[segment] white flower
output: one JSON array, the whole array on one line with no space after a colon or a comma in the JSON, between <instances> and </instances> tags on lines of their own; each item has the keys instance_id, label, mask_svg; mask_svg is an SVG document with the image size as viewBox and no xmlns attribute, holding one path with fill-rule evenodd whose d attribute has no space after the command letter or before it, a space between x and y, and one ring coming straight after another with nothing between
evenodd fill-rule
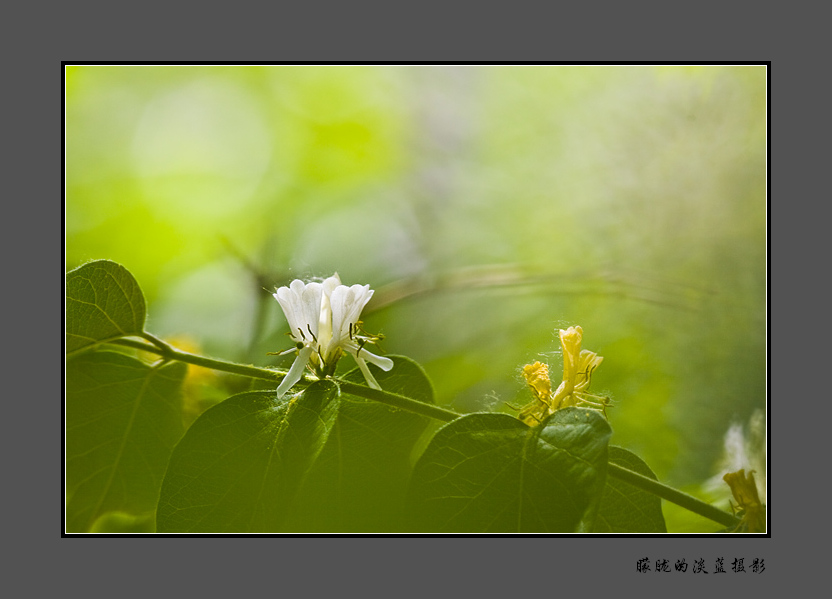
<instances>
[{"instance_id":1,"label":"white flower","mask_svg":"<svg viewBox=\"0 0 832 599\"><path fill-rule=\"evenodd\" d=\"M273 294L281 306L288 322L292 338L295 342L298 354L288 373L277 388L277 398L281 397L296 383L301 379L304 369L309 365L322 378L333 374L338 360L345 351L352 354L370 387L380 389L379 385L367 367L366 360L388 372L393 366L392 360L374 354L363 348L366 343L374 343L378 338L360 333L360 319L361 312L374 293L367 285L344 286L336 273L321 283L314 282L306 283L296 279L287 287L281 287Z\"/></svg>"}]
</instances>

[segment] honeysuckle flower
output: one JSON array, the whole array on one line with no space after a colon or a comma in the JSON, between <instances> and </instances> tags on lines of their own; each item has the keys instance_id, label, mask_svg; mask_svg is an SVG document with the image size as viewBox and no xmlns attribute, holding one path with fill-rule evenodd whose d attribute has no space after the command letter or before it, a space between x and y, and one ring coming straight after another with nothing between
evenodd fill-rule
<instances>
[{"instance_id":1,"label":"honeysuckle flower","mask_svg":"<svg viewBox=\"0 0 832 599\"><path fill-rule=\"evenodd\" d=\"M593 371L599 366L603 359L594 352L581 349L583 331L579 325L565 329L559 329L559 335L562 349L564 374L562 381L556 390L552 392L547 365L537 362L524 366L523 375L536 399L520 411L519 418L524 422L531 425L542 422L544 418L562 408L572 406L586 406L603 410L610 401L606 398L587 393Z\"/></svg>"},{"instance_id":2,"label":"honeysuckle flower","mask_svg":"<svg viewBox=\"0 0 832 599\"><path fill-rule=\"evenodd\" d=\"M533 364L528 364L524 366L522 373L535 399L521 410L519 417L523 422L531 425L535 422L542 422L545 417L550 413L551 405L551 382L549 377L548 366L538 361Z\"/></svg>"},{"instance_id":3,"label":"honeysuckle flower","mask_svg":"<svg viewBox=\"0 0 832 599\"><path fill-rule=\"evenodd\" d=\"M321 283L315 282L305 283L297 278L287 286L278 288L273 295L280 305L289 324L291 338L296 346L286 352L297 351L297 357L277 389L277 398L282 397L303 375L304 370L308 367L321 378L332 375L338 361L344 352L352 354L370 388L381 389L365 362L370 362L387 372L394 366L391 359L373 354L365 349L364 345L377 341L379 337L362 333L359 320L361 313L373 294L368 285L354 285L349 287L341 284L340 277L336 273Z\"/></svg>"},{"instance_id":4,"label":"honeysuckle flower","mask_svg":"<svg viewBox=\"0 0 832 599\"><path fill-rule=\"evenodd\" d=\"M760 504L766 505L767 458L766 454L767 440L766 422L764 410L756 409L746 422L733 421L724 435L722 456L716 461L714 468L715 475L703 482L701 491L715 502L724 503L727 507L733 497L730 484L726 485L725 475L730 479L739 471L754 472L754 478Z\"/></svg>"},{"instance_id":5,"label":"honeysuckle flower","mask_svg":"<svg viewBox=\"0 0 832 599\"><path fill-rule=\"evenodd\" d=\"M563 355L564 369L563 380L553 395L552 400L556 409L576 405L580 402L588 403L584 396L593 397L585 393L589 386L592 372L599 366L604 358L588 350L581 350L583 332L581 326L575 326L559 332Z\"/></svg>"},{"instance_id":6,"label":"honeysuckle flower","mask_svg":"<svg viewBox=\"0 0 832 599\"><path fill-rule=\"evenodd\" d=\"M551 393L551 382L549 377L548 366L538 361L534 363L524 366L523 375L536 398L542 401L549 401Z\"/></svg>"},{"instance_id":7,"label":"honeysuckle flower","mask_svg":"<svg viewBox=\"0 0 832 599\"><path fill-rule=\"evenodd\" d=\"M755 480L753 475L754 471L750 471L746 477L744 468L734 472L728 472L722 478L729 486L737 505L732 507L737 515L741 516L741 521L737 528L750 533L765 532L765 507L760 500Z\"/></svg>"}]
</instances>

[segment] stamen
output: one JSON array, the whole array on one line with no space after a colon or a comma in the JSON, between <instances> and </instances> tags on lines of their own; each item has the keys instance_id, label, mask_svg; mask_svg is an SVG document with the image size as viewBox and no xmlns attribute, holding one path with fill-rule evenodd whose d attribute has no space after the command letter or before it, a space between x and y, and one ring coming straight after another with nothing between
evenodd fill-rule
<instances>
[{"instance_id":1,"label":"stamen","mask_svg":"<svg viewBox=\"0 0 832 599\"><path fill-rule=\"evenodd\" d=\"M599 396L580 392L576 392L575 395L578 399L579 404L589 406L593 409L600 409L602 412L605 418L607 418L606 407L612 406L612 402L609 397ZM586 399L590 397L597 401Z\"/></svg>"},{"instance_id":2,"label":"stamen","mask_svg":"<svg viewBox=\"0 0 832 599\"><path fill-rule=\"evenodd\" d=\"M589 402L589 400L584 400L590 403L596 403L600 405L612 405L612 401L610 397L604 396L600 396L587 393L583 392L576 392L576 395L583 399L583 398L590 397L600 401L594 402Z\"/></svg>"}]
</instances>

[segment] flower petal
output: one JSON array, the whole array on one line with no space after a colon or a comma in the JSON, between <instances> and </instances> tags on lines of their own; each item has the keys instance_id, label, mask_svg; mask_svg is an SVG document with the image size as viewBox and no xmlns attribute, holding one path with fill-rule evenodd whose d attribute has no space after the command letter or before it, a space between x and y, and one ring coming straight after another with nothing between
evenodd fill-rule
<instances>
[{"instance_id":1,"label":"flower petal","mask_svg":"<svg viewBox=\"0 0 832 599\"><path fill-rule=\"evenodd\" d=\"M301 298L303 318L304 321L301 325L305 335L310 332L316 337L318 336L323 290L321 283L308 283L302 293ZM309 343L314 340L308 339Z\"/></svg>"},{"instance_id":2,"label":"flower petal","mask_svg":"<svg viewBox=\"0 0 832 599\"><path fill-rule=\"evenodd\" d=\"M341 281L339 276L337 272L334 275L324 280L322 284L325 294L329 297L335 288L341 285Z\"/></svg>"},{"instance_id":3,"label":"flower petal","mask_svg":"<svg viewBox=\"0 0 832 599\"><path fill-rule=\"evenodd\" d=\"M364 376L367 383L369 387L374 389L381 390L381 387L372 374L363 358L353 354L355 360ZM392 368L392 361L391 366Z\"/></svg>"},{"instance_id":4,"label":"flower petal","mask_svg":"<svg viewBox=\"0 0 832 599\"><path fill-rule=\"evenodd\" d=\"M341 343L349 335L349 327L360 320L361 312L373 295L373 291L366 285L355 285L348 287L342 285L334 289L331 296L332 312L333 338L332 343L337 344Z\"/></svg>"},{"instance_id":5,"label":"flower petal","mask_svg":"<svg viewBox=\"0 0 832 599\"><path fill-rule=\"evenodd\" d=\"M595 369L600 365L604 358L588 350L581 350L577 363L574 390L580 392L585 391L590 386L591 376Z\"/></svg>"},{"instance_id":6,"label":"flower petal","mask_svg":"<svg viewBox=\"0 0 832 599\"><path fill-rule=\"evenodd\" d=\"M565 330L561 329L559 333L562 348L564 373L563 376L563 381L567 383L570 388L569 393L574 385L574 381L577 371L579 355L581 351L582 333L582 328L578 325Z\"/></svg>"},{"instance_id":7,"label":"flower petal","mask_svg":"<svg viewBox=\"0 0 832 599\"><path fill-rule=\"evenodd\" d=\"M368 351L363 346L359 352L352 352L357 361L360 358L373 364L385 371L390 371L393 367L394 363L390 358L379 356Z\"/></svg>"},{"instance_id":8,"label":"flower petal","mask_svg":"<svg viewBox=\"0 0 832 599\"><path fill-rule=\"evenodd\" d=\"M313 349L307 346L301 349L288 372L279 385L276 391L276 396L278 400L295 384L302 378L304 369L309 361Z\"/></svg>"},{"instance_id":9,"label":"flower petal","mask_svg":"<svg viewBox=\"0 0 832 599\"><path fill-rule=\"evenodd\" d=\"M328 278L321 284L323 293L319 318L321 324L324 325L331 326L332 318L331 297L334 290L341 286L337 272L333 276Z\"/></svg>"},{"instance_id":10,"label":"flower petal","mask_svg":"<svg viewBox=\"0 0 832 599\"><path fill-rule=\"evenodd\" d=\"M280 305L288 322L291 335L297 340L301 339L298 332L298 328L303 329L304 321L302 305L300 297L295 290L289 287L280 287L273 295Z\"/></svg>"}]
</instances>

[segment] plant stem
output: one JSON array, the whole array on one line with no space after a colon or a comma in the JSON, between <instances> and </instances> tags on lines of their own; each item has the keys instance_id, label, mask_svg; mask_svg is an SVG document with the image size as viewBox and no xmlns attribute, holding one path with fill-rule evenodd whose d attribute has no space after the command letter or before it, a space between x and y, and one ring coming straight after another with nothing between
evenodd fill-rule
<instances>
[{"instance_id":1,"label":"plant stem","mask_svg":"<svg viewBox=\"0 0 832 599\"><path fill-rule=\"evenodd\" d=\"M260 379L279 381L285 376L286 372L209 358L181 351L148 333L143 333L142 337L151 343L127 339L120 339L112 342L117 344L157 354L166 359L179 361L207 368ZM685 493L618 465L610 463L608 470L609 475L673 503L727 527L736 527L741 521L728 513ZM417 401L406 396L375 389L345 381L338 381L341 390L346 393L383 403L421 415L446 422L453 420L463 415L442 407ZM311 380L301 379L300 384L308 384Z\"/></svg>"},{"instance_id":2,"label":"plant stem","mask_svg":"<svg viewBox=\"0 0 832 599\"><path fill-rule=\"evenodd\" d=\"M741 521L729 513L719 509L690 495L668 486L650 478L637 473L616 464L608 463L608 475L612 476L660 497L693 512L727 527L736 527Z\"/></svg>"},{"instance_id":3,"label":"plant stem","mask_svg":"<svg viewBox=\"0 0 832 599\"><path fill-rule=\"evenodd\" d=\"M272 381L280 381L285 376L285 372L209 358L177 350L161 340L148 333L143 333L142 337L148 340L151 344L129 339L121 339L113 342L121 345L157 354L169 360L176 360L216 370ZM431 404L424 403L402 395L374 389L361 385L344 381L338 381L341 390L346 393L387 404L394 407L407 410L424 416L448 422L462 416L456 412ZM308 383L312 381L302 379L299 384Z\"/></svg>"},{"instance_id":4,"label":"plant stem","mask_svg":"<svg viewBox=\"0 0 832 599\"><path fill-rule=\"evenodd\" d=\"M285 376L285 372L248 365L239 364L192 354L178 350L157 339L155 345L129 339L120 339L112 342L117 344L156 354L170 360L175 360L207 368L255 378L273 381L279 381ZM150 334L143 334L145 338Z\"/></svg>"},{"instance_id":5,"label":"plant stem","mask_svg":"<svg viewBox=\"0 0 832 599\"><path fill-rule=\"evenodd\" d=\"M451 421L463 415L433 404L429 404L417 401L405 396L376 389L357 384L344 381L338 381L339 386L343 392L353 395L381 402L394 407L404 409L415 413L446 422Z\"/></svg>"}]
</instances>

